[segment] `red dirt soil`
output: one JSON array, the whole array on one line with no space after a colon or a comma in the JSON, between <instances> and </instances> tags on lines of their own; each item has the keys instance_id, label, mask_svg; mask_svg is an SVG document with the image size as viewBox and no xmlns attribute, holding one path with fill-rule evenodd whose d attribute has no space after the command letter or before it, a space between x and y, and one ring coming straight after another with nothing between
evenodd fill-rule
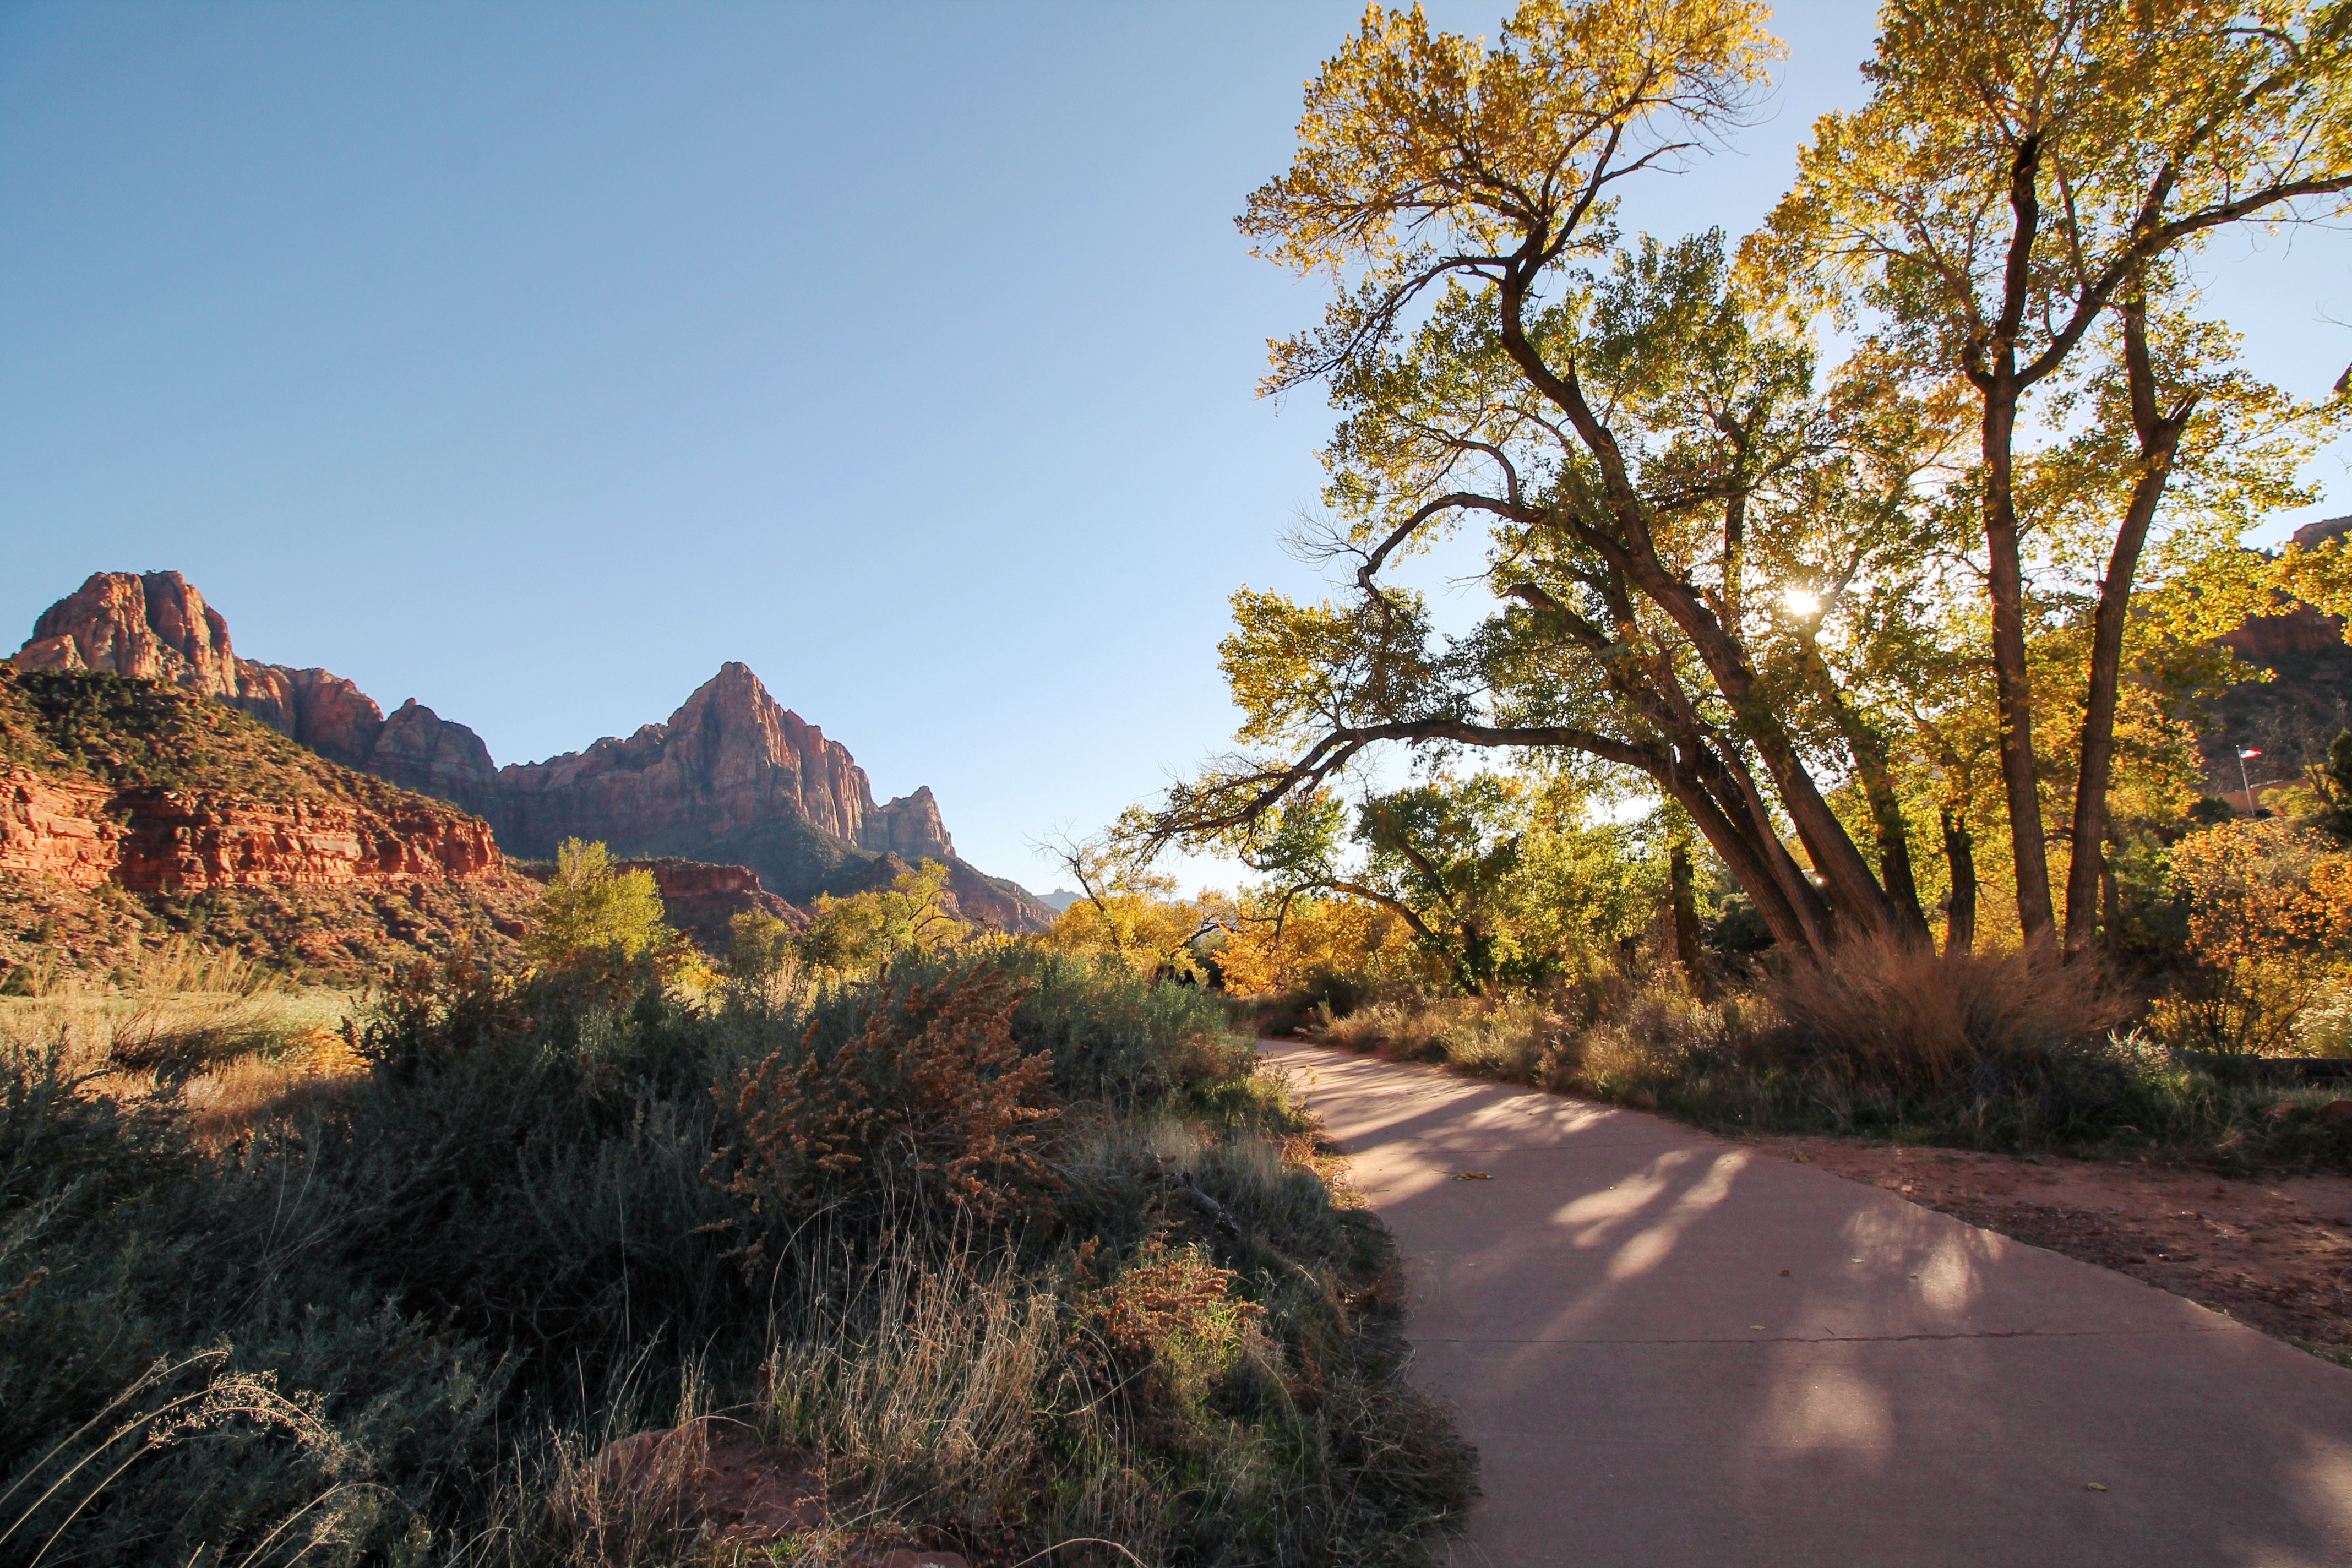
<instances>
[{"instance_id":1,"label":"red dirt soil","mask_svg":"<svg viewBox=\"0 0 2352 1568\"><path fill-rule=\"evenodd\" d=\"M2336 1361L2352 1365L2352 1176L2306 1175L2245 1181L2153 1165L1988 1153L1799 1137L1753 1137L1744 1142L1899 1194L1907 1200L2028 1244L2130 1275Z\"/></svg>"}]
</instances>

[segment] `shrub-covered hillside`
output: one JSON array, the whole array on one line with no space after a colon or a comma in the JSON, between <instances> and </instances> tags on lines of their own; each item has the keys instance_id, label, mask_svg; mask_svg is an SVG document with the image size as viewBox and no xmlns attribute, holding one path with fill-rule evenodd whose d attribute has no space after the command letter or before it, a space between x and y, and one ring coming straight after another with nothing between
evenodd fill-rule
<instances>
[{"instance_id":1,"label":"shrub-covered hillside","mask_svg":"<svg viewBox=\"0 0 2352 1568\"><path fill-rule=\"evenodd\" d=\"M38 873L0 872L0 993L35 994L66 983L118 984L164 943L191 941L214 951L237 952L297 977L340 983L366 980L464 942L488 956L507 952L538 888L518 874L446 881L404 880L344 886L225 887L173 895L134 892L110 884L85 889ZM95 808L121 820L144 791L170 791L268 807L300 801L340 805L413 821L459 818L454 807L326 761L237 710L170 684L99 674L24 671L0 661L0 769L27 770L44 780L100 785L113 794Z\"/></svg>"}]
</instances>

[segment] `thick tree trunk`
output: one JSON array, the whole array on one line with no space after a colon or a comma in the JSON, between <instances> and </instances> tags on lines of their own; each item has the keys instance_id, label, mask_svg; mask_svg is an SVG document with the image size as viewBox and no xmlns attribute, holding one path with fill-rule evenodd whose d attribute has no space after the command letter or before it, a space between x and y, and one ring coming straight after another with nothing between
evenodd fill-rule
<instances>
[{"instance_id":1,"label":"thick tree trunk","mask_svg":"<svg viewBox=\"0 0 2352 1568\"><path fill-rule=\"evenodd\" d=\"M1743 739L1755 747L1821 882L1821 892L1839 916L1862 931L1893 930L1900 924L1894 907L1864 858L1824 799L1746 658L1745 652L1688 581L1662 562L1650 530L1647 504L1633 483L1613 433L1585 398L1572 366L1563 371L1549 365L1525 331L1523 311L1531 278L1513 273L1501 283L1501 342L1535 387L1564 413L1601 469L1617 535L1579 521L1570 522L1575 532L1621 572L1687 637L1717 689L1737 715Z\"/></svg>"},{"instance_id":2,"label":"thick tree trunk","mask_svg":"<svg viewBox=\"0 0 2352 1568\"><path fill-rule=\"evenodd\" d=\"M1889 770L1885 742L1874 729L1859 717L1843 699L1810 634L1805 644L1808 667L1853 756L1872 815L1881 858L1882 882L1897 918L1897 929L1907 941L1925 948L1933 942L1920 901L1907 840L1907 824Z\"/></svg>"},{"instance_id":3,"label":"thick tree trunk","mask_svg":"<svg viewBox=\"0 0 2352 1568\"><path fill-rule=\"evenodd\" d=\"M1788 851L1778 834L1767 803L1747 767L1736 757L1724 759L1726 781L1743 809L1755 842L1757 854L1795 917L1804 927L1806 951L1826 952L1834 940L1833 913L1818 889Z\"/></svg>"},{"instance_id":4,"label":"thick tree trunk","mask_svg":"<svg viewBox=\"0 0 2352 1568\"><path fill-rule=\"evenodd\" d=\"M1755 746L1821 882L1830 907L1860 931L1898 930L1901 922L1895 905L1812 779L1738 650L1696 597L1664 582L1643 584L1691 638L1720 692L1740 716L1741 726Z\"/></svg>"},{"instance_id":5,"label":"thick tree trunk","mask_svg":"<svg viewBox=\"0 0 2352 1568\"><path fill-rule=\"evenodd\" d=\"M1907 834L1898 801L1882 769L1874 780L1865 777L1865 789L1870 800L1880 848L1882 878L1889 899L1895 903L1901 933L1916 945L1929 946L1932 940L1919 899L1907 841Z\"/></svg>"},{"instance_id":6,"label":"thick tree trunk","mask_svg":"<svg viewBox=\"0 0 2352 1568\"><path fill-rule=\"evenodd\" d=\"M2126 365L2141 464L2112 552L2095 615L2076 791L2070 836L2071 860L2066 889L2064 950L2069 960L2090 949L2096 940L2105 846L2108 837L2107 798L2111 779L2123 644L2137 562L2165 490L2180 437L2195 405L2191 399L2169 415L2158 413L2154 376L2146 342L2144 301L2135 297L2122 307Z\"/></svg>"},{"instance_id":7,"label":"thick tree trunk","mask_svg":"<svg viewBox=\"0 0 2352 1568\"><path fill-rule=\"evenodd\" d=\"M1947 954L1971 952L1975 931L1979 888L1973 855L1973 840L1964 818L1957 818L1948 808L1939 814L1944 850L1948 863L1951 888L1948 903Z\"/></svg>"},{"instance_id":8,"label":"thick tree trunk","mask_svg":"<svg viewBox=\"0 0 2352 1568\"><path fill-rule=\"evenodd\" d=\"M1657 780L1670 796L1679 804L1754 904L1776 942L1792 953L1818 954L1825 951L1815 928L1792 906L1761 844L1724 812L1711 793L1684 773Z\"/></svg>"},{"instance_id":9,"label":"thick tree trunk","mask_svg":"<svg viewBox=\"0 0 2352 1568\"><path fill-rule=\"evenodd\" d=\"M1615 642L1631 637L1637 621L1622 579L1608 589L1611 610L1624 629L1614 640L1533 584L1516 584L1506 592L1536 610L1556 616L1568 633L1603 662L1610 689L1636 704L1671 742L1679 766L1645 768L1669 796L1684 806L1781 943L1793 952L1823 952L1832 936L1831 909L1780 842L1767 802L1740 757L1713 744L1669 667L1638 672L1633 662L1606 657Z\"/></svg>"}]
</instances>

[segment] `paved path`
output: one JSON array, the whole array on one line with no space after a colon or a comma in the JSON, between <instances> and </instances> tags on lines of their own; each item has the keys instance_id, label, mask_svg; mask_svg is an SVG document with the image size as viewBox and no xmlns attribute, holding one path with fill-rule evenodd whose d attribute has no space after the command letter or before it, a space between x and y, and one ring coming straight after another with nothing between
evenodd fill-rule
<instances>
[{"instance_id":1,"label":"paved path","mask_svg":"<svg viewBox=\"0 0 2352 1568\"><path fill-rule=\"evenodd\" d=\"M1556 1563L1576 1568L2161 1568L2211 1564L2342 1568L2352 1563L2352 1375L2153 1287L1975 1228L1881 1191L1641 1114L1309 1047L1269 1045L1267 1055L1292 1066L1412 1265L1415 1381L1450 1402L1481 1456L1484 1493L1457 1558L1465 1567Z\"/></svg>"}]
</instances>

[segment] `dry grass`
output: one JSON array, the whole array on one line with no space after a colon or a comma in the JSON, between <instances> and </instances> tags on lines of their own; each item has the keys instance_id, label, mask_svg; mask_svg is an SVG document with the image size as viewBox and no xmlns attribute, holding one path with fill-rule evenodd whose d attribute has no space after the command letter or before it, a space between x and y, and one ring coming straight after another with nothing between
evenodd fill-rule
<instances>
[{"instance_id":1,"label":"dry grass","mask_svg":"<svg viewBox=\"0 0 2352 1568\"><path fill-rule=\"evenodd\" d=\"M2340 1089L2279 1085L2174 1055L2162 1040L2128 1027L2136 1000L2092 965L2047 968L2006 952L1949 958L1890 944L1855 942L1829 963L1768 973L1748 989L1701 1002L1671 977L1601 976L1594 984L1508 1004L1453 997L1371 1006L1317 1031L1330 1044L1444 1063L1458 1070L1665 1112L1719 1131L1853 1134L1990 1150L2062 1149L2079 1155L2160 1156L2229 1173L2352 1166L2352 1130L2320 1114Z\"/></svg>"},{"instance_id":2,"label":"dry grass","mask_svg":"<svg viewBox=\"0 0 2352 1568\"><path fill-rule=\"evenodd\" d=\"M30 1049L58 1048L68 1069L99 1091L125 1097L176 1091L202 1143L217 1146L271 1115L329 1094L366 1069L352 1046L351 1020L361 999L350 993L324 988L279 988L242 955L212 953L181 941L151 952L125 988L111 990L65 984L40 997L0 997L0 1043Z\"/></svg>"},{"instance_id":3,"label":"dry grass","mask_svg":"<svg viewBox=\"0 0 2352 1568\"><path fill-rule=\"evenodd\" d=\"M1521 996L1499 999L1465 998L1437 1006L1416 1001L1383 1001L1312 1025L1305 1031L1312 1038L1341 1047L1402 1060L1446 1062L1475 1075L1531 1081L1562 1023L1544 998Z\"/></svg>"},{"instance_id":4,"label":"dry grass","mask_svg":"<svg viewBox=\"0 0 2352 1568\"><path fill-rule=\"evenodd\" d=\"M837 1512L858 1518L918 1520L957 1531L993 1532L1002 1520L1021 1515L1041 1461L1037 1398L1058 1349L1059 1302L1003 1260L986 1261L951 1247L925 1258L901 1247L811 1304L803 1330L772 1350L765 1374L772 1394L765 1435L818 1454ZM1117 1508L1089 1512L1091 1523L1132 1543L1133 1521Z\"/></svg>"},{"instance_id":5,"label":"dry grass","mask_svg":"<svg viewBox=\"0 0 2352 1568\"><path fill-rule=\"evenodd\" d=\"M2096 1045L2132 1016L2136 1005L2094 963L2037 963L2021 952L1943 954L1884 938L1847 943L1830 961L1799 963L1762 981L1757 998L1776 1016L1756 1033L1748 1048L1772 1066L1816 1068L1857 1082L1916 1086L1937 1085L1982 1070L2011 1074L2039 1070L2054 1057Z\"/></svg>"},{"instance_id":6,"label":"dry grass","mask_svg":"<svg viewBox=\"0 0 2352 1568\"><path fill-rule=\"evenodd\" d=\"M273 1374L228 1368L229 1352L215 1348L178 1361L158 1361L83 1426L50 1448L0 1492L0 1552L11 1561L39 1561L76 1520L115 1490L137 1488L142 1466L152 1468L159 1457L238 1428L275 1436L304 1457L320 1489L309 1505L286 1517L277 1531L299 1555L348 1544L354 1528L372 1522L379 1511L373 1488L351 1482L361 1458L322 1414L316 1397L281 1392Z\"/></svg>"}]
</instances>

